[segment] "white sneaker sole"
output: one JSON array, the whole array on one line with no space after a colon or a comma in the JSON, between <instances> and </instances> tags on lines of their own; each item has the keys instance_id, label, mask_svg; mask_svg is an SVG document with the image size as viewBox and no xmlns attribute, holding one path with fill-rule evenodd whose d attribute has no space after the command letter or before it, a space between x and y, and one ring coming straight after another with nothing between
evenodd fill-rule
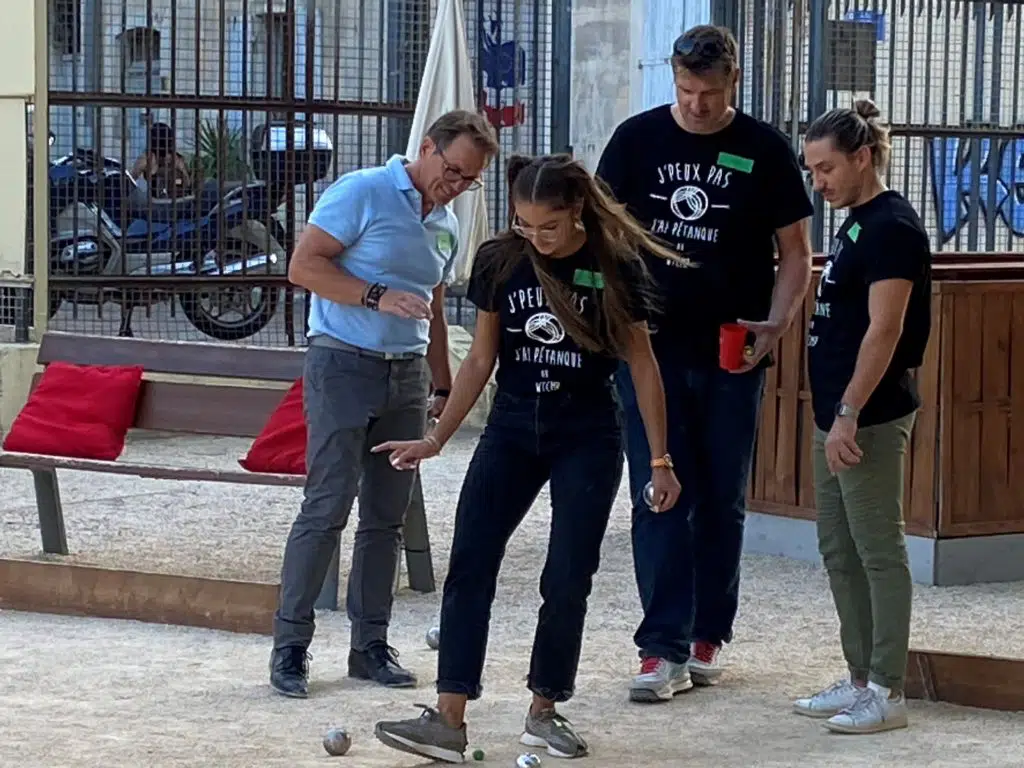
<instances>
[{"instance_id":1,"label":"white sneaker sole","mask_svg":"<svg viewBox=\"0 0 1024 768\"><path fill-rule=\"evenodd\" d=\"M694 684L702 686L711 686L717 684L718 680L721 676L723 670L719 667L705 667L701 665L692 663L688 665L689 673Z\"/></svg>"},{"instance_id":2,"label":"white sneaker sole","mask_svg":"<svg viewBox=\"0 0 1024 768\"><path fill-rule=\"evenodd\" d=\"M906 718L896 718L869 725L857 726L850 726L839 723L833 723L826 720L823 724L825 728L834 733L852 735L874 734L908 727L908 722Z\"/></svg>"},{"instance_id":3,"label":"white sneaker sole","mask_svg":"<svg viewBox=\"0 0 1024 768\"><path fill-rule=\"evenodd\" d=\"M536 747L545 749L549 755L556 758L569 759L586 756L587 752L586 750L581 754L569 754L561 752L550 745L550 743L541 737L535 735L524 731L520 738L520 743L526 746Z\"/></svg>"},{"instance_id":4,"label":"white sneaker sole","mask_svg":"<svg viewBox=\"0 0 1024 768\"><path fill-rule=\"evenodd\" d=\"M842 709L826 710L814 710L801 707L797 704L793 704L792 709L794 713L807 717L815 719L827 719L832 717L839 713Z\"/></svg>"},{"instance_id":5,"label":"white sneaker sole","mask_svg":"<svg viewBox=\"0 0 1024 768\"><path fill-rule=\"evenodd\" d=\"M451 763L465 763L464 755L458 752L433 745L421 744L378 728L374 730L376 738L387 746L405 752Z\"/></svg>"},{"instance_id":6,"label":"white sneaker sole","mask_svg":"<svg viewBox=\"0 0 1024 768\"><path fill-rule=\"evenodd\" d=\"M635 685L631 687L629 696L631 701L641 703L654 703L671 701L675 696L690 690L694 687L693 679L689 678L672 682L659 688L643 685Z\"/></svg>"}]
</instances>

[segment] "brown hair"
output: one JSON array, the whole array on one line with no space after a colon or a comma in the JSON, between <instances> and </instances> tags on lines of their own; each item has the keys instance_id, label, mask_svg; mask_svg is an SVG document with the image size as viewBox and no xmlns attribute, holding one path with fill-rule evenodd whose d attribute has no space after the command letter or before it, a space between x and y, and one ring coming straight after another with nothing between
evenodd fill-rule
<instances>
[{"instance_id":1,"label":"brown hair","mask_svg":"<svg viewBox=\"0 0 1024 768\"><path fill-rule=\"evenodd\" d=\"M851 154L866 146L870 148L873 166L878 173L887 169L891 150L891 143L888 127L879 120L880 112L871 99L856 100L853 109L845 108L836 108L816 118L807 129L804 141L809 142L827 138L831 139L835 148L846 154Z\"/></svg>"},{"instance_id":2,"label":"brown hair","mask_svg":"<svg viewBox=\"0 0 1024 768\"><path fill-rule=\"evenodd\" d=\"M436 148L443 152L460 136L465 136L471 140L475 146L488 156L493 156L500 150L494 127L481 114L465 110L452 110L442 115L433 122L425 135L432 140Z\"/></svg>"},{"instance_id":3,"label":"brown hair","mask_svg":"<svg viewBox=\"0 0 1024 768\"><path fill-rule=\"evenodd\" d=\"M674 42L671 62L674 73L684 69L697 76L703 76L713 71L729 76L738 70L739 59L736 39L728 28L714 25L698 25L689 29Z\"/></svg>"},{"instance_id":4,"label":"brown hair","mask_svg":"<svg viewBox=\"0 0 1024 768\"><path fill-rule=\"evenodd\" d=\"M604 287L596 304L599 309L596 324L591 324L574 307L570 290L551 272L550 259L540 256L528 240L506 229L480 248L480 254L486 257L493 270L491 283L495 291L506 282L523 259L529 260L539 280L549 307L576 343L587 350L623 356L627 349L636 307L650 311L656 305L649 274L640 253L645 250L656 256L685 264L689 262L651 236L613 197L607 186L566 153L532 158L517 155L510 158L508 167L510 226L516 201L546 205L555 210L581 209L580 217L590 249L596 255ZM640 295L632 295L625 284L622 267L630 263L644 279L638 288Z\"/></svg>"}]
</instances>

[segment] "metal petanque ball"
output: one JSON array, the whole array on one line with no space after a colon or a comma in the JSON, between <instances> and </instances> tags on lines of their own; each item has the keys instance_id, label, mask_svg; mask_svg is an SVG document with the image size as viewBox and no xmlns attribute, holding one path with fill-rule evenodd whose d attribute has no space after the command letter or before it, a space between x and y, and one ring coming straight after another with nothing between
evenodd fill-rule
<instances>
[{"instance_id":1,"label":"metal petanque ball","mask_svg":"<svg viewBox=\"0 0 1024 768\"><path fill-rule=\"evenodd\" d=\"M440 629L437 627L431 627L426 634L425 640L428 647L433 650L437 650L439 648L440 634Z\"/></svg>"},{"instance_id":2,"label":"metal petanque ball","mask_svg":"<svg viewBox=\"0 0 1024 768\"><path fill-rule=\"evenodd\" d=\"M643 495L644 500L648 507L653 510L655 506L654 499L654 488L652 482L648 482L644 488Z\"/></svg>"},{"instance_id":3,"label":"metal petanque ball","mask_svg":"<svg viewBox=\"0 0 1024 768\"><path fill-rule=\"evenodd\" d=\"M332 728L324 735L323 744L324 748L331 756L342 756L346 754L350 748L352 743L351 737L344 729L338 728Z\"/></svg>"},{"instance_id":4,"label":"metal petanque ball","mask_svg":"<svg viewBox=\"0 0 1024 768\"><path fill-rule=\"evenodd\" d=\"M541 764L540 758L536 755L531 753L524 753L519 756L516 761L516 768L539 768Z\"/></svg>"}]
</instances>

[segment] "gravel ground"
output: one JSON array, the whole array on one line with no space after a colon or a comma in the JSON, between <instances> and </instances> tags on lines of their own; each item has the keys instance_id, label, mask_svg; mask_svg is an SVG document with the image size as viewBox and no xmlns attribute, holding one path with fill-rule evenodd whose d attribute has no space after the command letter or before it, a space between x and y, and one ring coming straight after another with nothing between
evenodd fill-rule
<instances>
[{"instance_id":1,"label":"gravel ground","mask_svg":"<svg viewBox=\"0 0 1024 768\"><path fill-rule=\"evenodd\" d=\"M325 765L402 768L426 764L378 745L371 732L377 718L415 716L414 703L431 703L436 655L425 647L423 634L436 620L440 594L422 595L402 589L395 605L392 640L422 682L416 691L390 691L344 678L348 626L343 612L322 614L313 648L311 699L296 702L272 695L266 686L268 638L131 622L0 611L0 766L8 766L200 766L212 768ZM605 543L603 565L596 581L575 699L563 708L591 743L592 756L581 763L596 768L655 766L1024 766L1024 720L1021 715L911 702L912 728L875 737L838 737L788 712L789 699L831 681L843 669L825 575L813 565L766 556L745 557L743 591L735 641L722 654L728 667L721 686L689 693L664 706L630 705L625 686L636 665L631 635L639 614L632 572L627 503L622 489ZM276 582L283 543L301 493L294 489L245 488L66 473L61 478L68 535L75 563ZM549 518L545 495L510 543L494 609L484 698L469 708L470 745L487 751L486 765L512 768L528 696L524 682L538 603L537 581L543 562ZM1024 613L1024 583L947 588L916 587L913 639L915 646L1024 657L1020 618ZM473 441L465 434L424 468L424 485L438 576L443 578L455 502ZM0 556L36 557L40 547L29 473L0 471ZM125 459L229 467L248 445L242 440L150 437L130 440ZM355 744L346 758L329 758L319 744L323 733L332 724L349 728Z\"/></svg>"}]
</instances>

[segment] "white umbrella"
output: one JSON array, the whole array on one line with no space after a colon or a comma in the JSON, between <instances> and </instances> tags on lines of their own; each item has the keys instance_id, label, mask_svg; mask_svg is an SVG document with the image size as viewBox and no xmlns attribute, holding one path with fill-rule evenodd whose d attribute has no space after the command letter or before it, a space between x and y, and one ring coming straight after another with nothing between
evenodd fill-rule
<instances>
[{"instance_id":1,"label":"white umbrella","mask_svg":"<svg viewBox=\"0 0 1024 768\"><path fill-rule=\"evenodd\" d=\"M416 105L406 154L409 159L416 159L423 138L431 123L443 114L454 109L476 110L475 79L468 53L463 15L462 0L440 0ZM452 206L459 223L459 249L451 278L452 283L464 283L469 279L473 256L477 248L488 236L488 227L484 189L466 191L455 199Z\"/></svg>"}]
</instances>

